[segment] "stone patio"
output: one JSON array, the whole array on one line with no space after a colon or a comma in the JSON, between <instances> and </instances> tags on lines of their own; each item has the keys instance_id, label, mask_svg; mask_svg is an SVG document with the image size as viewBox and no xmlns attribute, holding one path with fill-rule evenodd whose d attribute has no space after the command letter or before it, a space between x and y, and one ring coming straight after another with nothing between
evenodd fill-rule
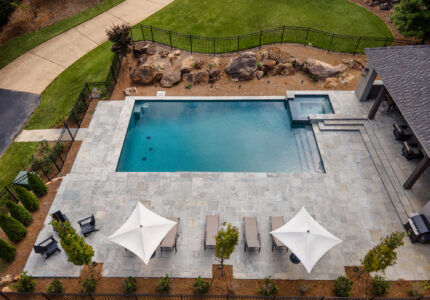
<instances>
[{"instance_id":1,"label":"stone patio","mask_svg":"<svg viewBox=\"0 0 430 300\"><path fill-rule=\"evenodd\" d=\"M83 142L71 173L64 178L50 211L62 210L78 229L76 221L94 212L100 230L85 238L95 249L95 261L104 263L102 275L113 277L158 277L167 273L173 277L211 277L211 264L216 263L213 250L203 250L205 218L206 214L219 214L221 222L230 222L241 230L239 244L228 263L234 264L234 278L263 278L271 274L274 278L293 279L333 279L344 273L344 266L358 264L365 253L378 242L381 237L395 230L404 230L394 204L393 193L414 168L415 163L406 161L400 154L401 145L392 138L391 128L393 116L380 113L375 120L370 122L363 119L369 108L369 103L359 103L353 92L299 92L329 94L336 114L314 122L313 127L327 173L273 174L269 173L116 173L115 170L135 98L118 101L99 102L91 123L83 138ZM311 274L307 274L303 266L291 264L285 251L272 252L269 231L269 215L282 215L289 221L303 206L315 216L317 221L343 241L320 259ZM178 252L159 252L147 266L131 253L105 239L116 230L129 216L138 201L162 216L180 217L178 246ZM388 279L429 279L430 267L425 263L430 254L430 246L413 244L405 239L405 245L399 251L398 264L387 271ZM80 268L68 263L64 251L46 260L32 252L24 269L34 276L79 276ZM397 205L411 205L408 209L418 211L430 196L429 174L425 174L413 189L400 195ZM243 216L256 216L262 243L261 252L243 252ZM49 216L37 240L41 241L53 232ZM368 144L378 143L374 151ZM351 121L351 116L356 116L357 121ZM387 186L387 177L393 186ZM388 158L378 161L384 154Z\"/></svg>"}]
</instances>

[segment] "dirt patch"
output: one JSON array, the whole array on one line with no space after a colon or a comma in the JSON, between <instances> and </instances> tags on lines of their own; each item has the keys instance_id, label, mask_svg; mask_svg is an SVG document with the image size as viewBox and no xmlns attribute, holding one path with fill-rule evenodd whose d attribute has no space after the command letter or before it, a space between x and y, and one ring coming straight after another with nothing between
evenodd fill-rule
<instances>
[{"instance_id":1,"label":"dirt patch","mask_svg":"<svg viewBox=\"0 0 430 300\"><path fill-rule=\"evenodd\" d=\"M260 80L256 79L249 81L242 81L238 82L232 81L226 73L222 72L220 80L213 84L205 83L194 85L189 89L185 89L185 83L182 81L177 85L170 88L163 88L158 84L147 86L137 85L132 82L130 78L131 67L134 68L137 64L137 59L130 53L128 57L130 64L129 66L124 59L116 87L111 98L114 99L125 99L124 90L129 87L137 87L137 95L146 96L155 96L156 92L161 90L166 91L166 96L238 96L243 95L252 96L285 95L286 90L325 90L323 81L314 82L308 75L301 72L297 72L293 75L284 75L270 76L266 75ZM367 60L366 56L362 55L355 55L340 53L329 53L326 51L294 44L275 45L290 54L297 59L304 60L308 58L320 60L333 65L341 64L343 60L355 59L365 64ZM181 55L172 63L172 69L178 69L183 59L191 55L196 59L202 60L203 64L201 70L205 71L214 57L213 55L204 54L181 51ZM340 84L330 90L354 90L358 82L362 72L358 70L351 70L347 73L353 76L352 80L345 84ZM217 55L220 65L220 67L223 71L232 58L239 56L238 52L233 54ZM167 47L157 45L158 52L161 50L175 51ZM159 59L160 62L170 65L168 59ZM267 49L274 45L262 47L262 50ZM250 49L249 51L258 52L258 49Z\"/></svg>"},{"instance_id":2,"label":"dirt patch","mask_svg":"<svg viewBox=\"0 0 430 300\"><path fill-rule=\"evenodd\" d=\"M10 15L9 22L2 27L0 33L0 46L8 40L17 36L43 28L70 17L90 8L103 1L104 0L61 0L57 1L43 0L32 0L36 5L37 17L35 17L31 9L30 10L29 0L24 0L16 10Z\"/></svg>"}]
</instances>

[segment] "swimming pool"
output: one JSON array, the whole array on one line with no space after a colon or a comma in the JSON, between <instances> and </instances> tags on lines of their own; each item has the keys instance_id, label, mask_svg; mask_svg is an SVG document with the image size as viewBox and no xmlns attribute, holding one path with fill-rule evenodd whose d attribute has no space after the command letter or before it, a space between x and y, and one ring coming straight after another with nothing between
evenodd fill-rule
<instances>
[{"instance_id":1,"label":"swimming pool","mask_svg":"<svg viewBox=\"0 0 430 300\"><path fill-rule=\"evenodd\" d=\"M216 101L136 100L130 120L117 168L117 172L174 172L178 171L195 172L282 172L323 171L322 164L311 127L305 126L291 129L291 119L287 102L279 100L262 101L252 100Z\"/></svg>"}]
</instances>

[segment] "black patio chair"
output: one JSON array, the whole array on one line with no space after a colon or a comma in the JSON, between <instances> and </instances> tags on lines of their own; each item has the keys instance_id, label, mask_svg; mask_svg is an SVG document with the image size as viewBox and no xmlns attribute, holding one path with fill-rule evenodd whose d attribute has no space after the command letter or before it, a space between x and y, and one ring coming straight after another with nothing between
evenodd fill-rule
<instances>
[{"instance_id":1,"label":"black patio chair","mask_svg":"<svg viewBox=\"0 0 430 300\"><path fill-rule=\"evenodd\" d=\"M68 220L65 214L63 214L60 210L55 212L51 215L53 219L57 221L62 223L68 221Z\"/></svg>"},{"instance_id":2,"label":"black patio chair","mask_svg":"<svg viewBox=\"0 0 430 300\"><path fill-rule=\"evenodd\" d=\"M396 139L397 140L404 141L408 139L413 136L413 134L409 127L406 125L400 125L396 123L394 123L393 126L393 133Z\"/></svg>"},{"instance_id":3,"label":"black patio chair","mask_svg":"<svg viewBox=\"0 0 430 300\"><path fill-rule=\"evenodd\" d=\"M60 252L62 251L58 248L58 246L57 242L53 237L53 235L52 235L37 245L34 245L34 249L36 253L43 255L41 256L45 255L46 258L48 258L57 251Z\"/></svg>"},{"instance_id":4,"label":"black patio chair","mask_svg":"<svg viewBox=\"0 0 430 300\"><path fill-rule=\"evenodd\" d=\"M96 224L95 220L94 215L90 215L92 216L86 218L79 221L78 222L79 226L80 224L82 234L86 237L89 233L96 231L98 231L98 229L96 229L95 222Z\"/></svg>"},{"instance_id":5,"label":"black patio chair","mask_svg":"<svg viewBox=\"0 0 430 300\"><path fill-rule=\"evenodd\" d=\"M404 141L403 143L402 154L405 157L409 160L414 159L418 159L423 158L423 153L422 153L420 145L417 143L409 143L408 141Z\"/></svg>"}]
</instances>

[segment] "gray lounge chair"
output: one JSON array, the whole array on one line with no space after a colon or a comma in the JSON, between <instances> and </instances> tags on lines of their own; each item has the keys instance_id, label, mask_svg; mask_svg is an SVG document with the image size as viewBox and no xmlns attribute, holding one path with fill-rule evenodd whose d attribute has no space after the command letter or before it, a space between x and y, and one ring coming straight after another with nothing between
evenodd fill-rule
<instances>
[{"instance_id":1,"label":"gray lounge chair","mask_svg":"<svg viewBox=\"0 0 430 300\"><path fill-rule=\"evenodd\" d=\"M277 229L284 225L285 223L283 216L272 216L270 217L271 231L272 231ZM272 244L272 253L274 249L286 249L286 252L288 252L288 247L286 247L283 243L273 236L271 234Z\"/></svg>"},{"instance_id":2,"label":"gray lounge chair","mask_svg":"<svg viewBox=\"0 0 430 300\"><path fill-rule=\"evenodd\" d=\"M205 232L204 249L209 248L214 248L216 244L216 235L218 234L219 228L219 216L215 215L207 215L206 218L206 228Z\"/></svg>"},{"instance_id":3,"label":"gray lounge chair","mask_svg":"<svg viewBox=\"0 0 430 300\"><path fill-rule=\"evenodd\" d=\"M168 218L168 219L176 222L175 226L169 231L161 243L160 247L161 251L166 250L171 250L177 252L176 244L177 240L178 235L179 237L178 231L178 227L180 219L178 218Z\"/></svg>"},{"instance_id":4,"label":"gray lounge chair","mask_svg":"<svg viewBox=\"0 0 430 300\"><path fill-rule=\"evenodd\" d=\"M244 222L244 228L245 226L244 235L245 245L244 250L245 252L249 249L257 250L257 248L260 253L261 247L260 233L258 232L257 221L256 217L245 217L243 218Z\"/></svg>"}]
</instances>

